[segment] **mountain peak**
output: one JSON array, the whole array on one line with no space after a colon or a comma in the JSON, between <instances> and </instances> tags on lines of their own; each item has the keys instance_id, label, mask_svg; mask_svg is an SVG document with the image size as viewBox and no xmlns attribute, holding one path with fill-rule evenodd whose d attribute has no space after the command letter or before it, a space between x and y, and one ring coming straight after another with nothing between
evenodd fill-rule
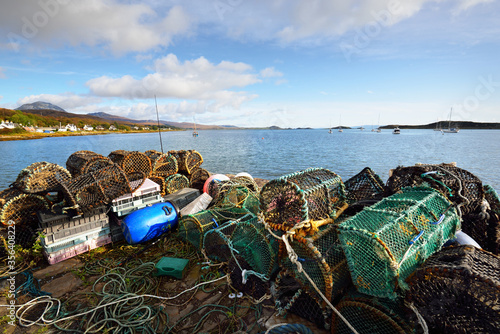
<instances>
[{"instance_id":1,"label":"mountain peak","mask_svg":"<svg viewBox=\"0 0 500 334\"><path fill-rule=\"evenodd\" d=\"M21 106L15 109L20 110L54 110L63 112L67 112L66 111L58 106L55 105L48 102L41 101L37 101L37 102L26 104L21 105Z\"/></svg>"}]
</instances>

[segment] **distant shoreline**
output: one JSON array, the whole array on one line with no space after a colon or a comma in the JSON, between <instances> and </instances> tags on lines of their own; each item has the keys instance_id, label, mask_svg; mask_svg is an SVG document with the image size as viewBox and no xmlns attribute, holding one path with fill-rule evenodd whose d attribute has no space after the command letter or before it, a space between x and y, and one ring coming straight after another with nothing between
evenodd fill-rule
<instances>
[{"instance_id":1,"label":"distant shoreline","mask_svg":"<svg viewBox=\"0 0 500 334\"><path fill-rule=\"evenodd\" d=\"M127 134L150 133L157 133L157 131L133 131L135 130L127 131L123 131L119 130L117 131L104 131L82 132L65 132L43 133L30 132L19 134L12 134L0 135L0 141L28 140L33 140L47 138L58 137L81 136L99 135L120 134ZM161 132L180 131L178 130L164 130Z\"/></svg>"}]
</instances>

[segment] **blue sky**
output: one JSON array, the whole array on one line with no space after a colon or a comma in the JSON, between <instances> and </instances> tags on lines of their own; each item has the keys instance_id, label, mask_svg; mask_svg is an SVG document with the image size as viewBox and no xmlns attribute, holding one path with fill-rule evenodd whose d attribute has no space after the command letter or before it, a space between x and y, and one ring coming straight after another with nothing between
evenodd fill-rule
<instances>
[{"instance_id":1,"label":"blue sky","mask_svg":"<svg viewBox=\"0 0 500 334\"><path fill-rule=\"evenodd\" d=\"M490 0L459 0L455 1L401 0L302 1L296 0L203 0L180 1L54 0L24 1L6 0L0 13L0 107L11 108L40 100L50 102L74 113L104 112L139 119L156 119L154 95L163 120L244 126L319 127L337 126L341 120L344 126L379 124L422 124L447 119L453 107L453 120L500 121L500 39L499 2Z\"/></svg>"}]
</instances>

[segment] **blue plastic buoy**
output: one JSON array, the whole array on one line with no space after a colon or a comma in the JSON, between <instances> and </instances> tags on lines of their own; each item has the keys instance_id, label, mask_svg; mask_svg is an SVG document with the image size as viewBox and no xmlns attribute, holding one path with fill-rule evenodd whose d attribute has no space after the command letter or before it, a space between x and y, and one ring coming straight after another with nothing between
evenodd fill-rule
<instances>
[{"instance_id":1,"label":"blue plastic buoy","mask_svg":"<svg viewBox=\"0 0 500 334\"><path fill-rule=\"evenodd\" d=\"M170 230L178 224L178 211L172 203L168 202L160 202L136 211L135 211L124 217L121 227L125 238L128 243L131 244L143 243L152 239L153 239Z\"/></svg>"}]
</instances>

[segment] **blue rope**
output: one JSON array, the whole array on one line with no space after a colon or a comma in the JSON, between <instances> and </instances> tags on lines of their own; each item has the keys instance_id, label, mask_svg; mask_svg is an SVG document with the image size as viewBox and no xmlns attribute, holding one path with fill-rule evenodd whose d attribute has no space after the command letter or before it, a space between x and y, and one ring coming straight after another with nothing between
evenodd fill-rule
<instances>
[{"instance_id":1,"label":"blue rope","mask_svg":"<svg viewBox=\"0 0 500 334\"><path fill-rule=\"evenodd\" d=\"M34 278L32 273L28 271L25 271L20 274L22 274L26 277L26 281L22 284L16 288L15 292L16 298L21 295L27 294L33 297L36 297L46 295L51 295L51 293L43 291L40 290L40 287L39 280Z\"/></svg>"},{"instance_id":2,"label":"blue rope","mask_svg":"<svg viewBox=\"0 0 500 334\"><path fill-rule=\"evenodd\" d=\"M291 334L295 333L304 334L313 334L313 332L309 328L304 325L300 324L284 324L284 325L277 327L274 328L269 331L268 334ZM263 334L267 332L262 332L258 334Z\"/></svg>"}]
</instances>

